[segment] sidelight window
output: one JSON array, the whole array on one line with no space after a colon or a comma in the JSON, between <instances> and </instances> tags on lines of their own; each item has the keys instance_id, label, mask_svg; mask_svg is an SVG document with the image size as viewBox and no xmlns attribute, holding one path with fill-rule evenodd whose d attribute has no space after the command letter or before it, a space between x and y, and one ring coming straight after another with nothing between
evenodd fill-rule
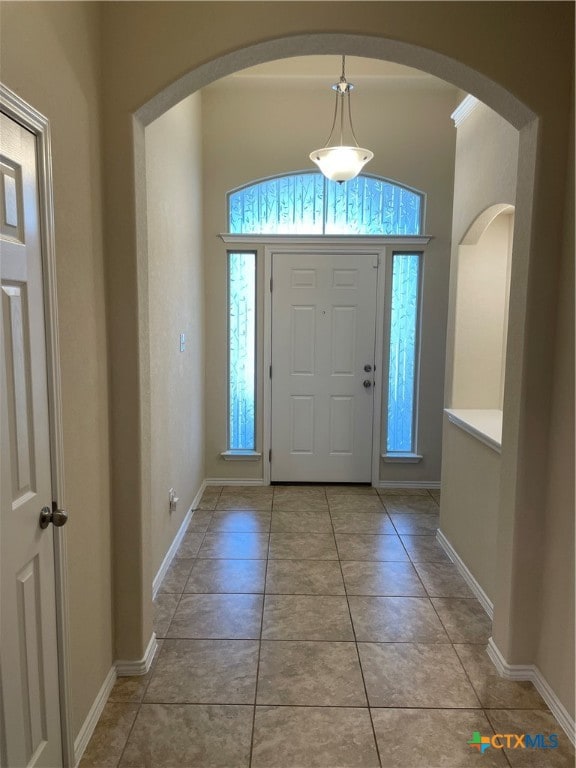
<instances>
[{"instance_id":1,"label":"sidelight window","mask_svg":"<svg viewBox=\"0 0 576 768\"><path fill-rule=\"evenodd\" d=\"M397 453L413 453L415 449L415 421L416 403L420 290L420 271L421 253L394 253L392 259L390 319L387 408L387 442L386 449L389 454Z\"/></svg>"},{"instance_id":2,"label":"sidelight window","mask_svg":"<svg viewBox=\"0 0 576 768\"><path fill-rule=\"evenodd\" d=\"M228 252L228 416L228 450L233 451L255 451L255 373L256 255L255 251L249 252Z\"/></svg>"}]
</instances>

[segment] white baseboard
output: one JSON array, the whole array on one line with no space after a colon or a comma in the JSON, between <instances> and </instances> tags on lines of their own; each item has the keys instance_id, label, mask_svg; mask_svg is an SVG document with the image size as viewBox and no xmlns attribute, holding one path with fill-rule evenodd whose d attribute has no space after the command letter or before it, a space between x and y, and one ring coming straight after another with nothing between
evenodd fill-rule
<instances>
[{"instance_id":1,"label":"white baseboard","mask_svg":"<svg viewBox=\"0 0 576 768\"><path fill-rule=\"evenodd\" d=\"M493 604L481 586L441 530L438 529L436 538L438 542L452 561L490 618L493 619Z\"/></svg>"},{"instance_id":2,"label":"white baseboard","mask_svg":"<svg viewBox=\"0 0 576 768\"><path fill-rule=\"evenodd\" d=\"M487 652L499 675L507 679L519 681L531 681L540 694L573 745L576 745L576 723L559 699L539 669L536 665L512 665L507 663L494 641L491 637L488 642Z\"/></svg>"},{"instance_id":3,"label":"white baseboard","mask_svg":"<svg viewBox=\"0 0 576 768\"><path fill-rule=\"evenodd\" d=\"M149 670L158 647L158 644L155 633L153 632L146 650L142 659L138 660L117 660L115 663L116 672L118 677L145 675Z\"/></svg>"},{"instance_id":4,"label":"white baseboard","mask_svg":"<svg viewBox=\"0 0 576 768\"><path fill-rule=\"evenodd\" d=\"M154 599L178 549L186 532L194 511L199 504L207 484L207 481L203 481L190 507L187 512L179 529L168 551L165 556L159 569L153 581L152 595Z\"/></svg>"},{"instance_id":5,"label":"white baseboard","mask_svg":"<svg viewBox=\"0 0 576 768\"><path fill-rule=\"evenodd\" d=\"M382 480L376 484L376 487L381 488L413 488L436 489L440 489L441 485L440 481L425 480L423 481L392 481Z\"/></svg>"},{"instance_id":6,"label":"white baseboard","mask_svg":"<svg viewBox=\"0 0 576 768\"><path fill-rule=\"evenodd\" d=\"M115 683L117 678L116 666L113 666L108 673L84 722L74 742L74 765L78 766L93 733Z\"/></svg>"},{"instance_id":7,"label":"white baseboard","mask_svg":"<svg viewBox=\"0 0 576 768\"><path fill-rule=\"evenodd\" d=\"M265 485L264 479L252 479L230 478L209 478L204 481L206 486L228 486L232 485L245 486L261 486Z\"/></svg>"}]
</instances>

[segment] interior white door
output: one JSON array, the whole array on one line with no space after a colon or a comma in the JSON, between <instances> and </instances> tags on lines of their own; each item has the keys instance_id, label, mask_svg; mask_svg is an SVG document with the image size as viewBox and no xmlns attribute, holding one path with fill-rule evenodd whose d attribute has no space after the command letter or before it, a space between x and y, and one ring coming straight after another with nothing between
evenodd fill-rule
<instances>
[{"instance_id":1,"label":"interior white door","mask_svg":"<svg viewBox=\"0 0 576 768\"><path fill-rule=\"evenodd\" d=\"M41 508L52 506L49 423L42 268L35 137L2 113L0 117L0 260L2 304L0 322L1 364L1 513L0 524L1 584L1 632L0 665L2 708L2 761L6 766L60 766L62 758L59 704L55 596L53 525L41 530L39 523Z\"/></svg>"},{"instance_id":2,"label":"interior white door","mask_svg":"<svg viewBox=\"0 0 576 768\"><path fill-rule=\"evenodd\" d=\"M356 253L283 253L272 255L273 290L272 295L272 360L271 477L272 481L369 482L371 478L376 301L378 257L374 254Z\"/></svg>"}]
</instances>

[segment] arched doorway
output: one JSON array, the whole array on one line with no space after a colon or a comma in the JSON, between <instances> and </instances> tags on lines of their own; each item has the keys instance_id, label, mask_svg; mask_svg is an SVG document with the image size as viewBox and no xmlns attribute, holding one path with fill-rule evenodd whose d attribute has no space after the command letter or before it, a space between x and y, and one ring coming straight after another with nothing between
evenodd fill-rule
<instances>
[{"instance_id":1,"label":"arched doorway","mask_svg":"<svg viewBox=\"0 0 576 768\"><path fill-rule=\"evenodd\" d=\"M516 230L513 260L516 275L511 303L516 351L523 349L524 317L526 310L526 288L530 263L530 227L536 150L535 138L537 117L517 99L497 84L461 63L433 51L388 39L344 34L314 34L279 38L226 54L195 69L177 80L147 102L134 114L134 144L136 175L136 231L145 232L146 206L141 180L144 166L143 128L181 99L224 75L250 65L297 55L328 53L368 56L418 67L452 82L475 94L520 130L520 151ZM146 636L146 595L151 580L149 568L146 564L148 527L143 519L147 505L147 470L150 445L147 359L149 339L145 308L149 305L146 273L147 255L145 237L141 237L137 250L138 316L138 342L140 355L138 417L141 437L139 449L140 505L135 505L130 514L135 518L129 523L142 532L142 554L133 556L138 565L129 580L142 596L141 632ZM521 457L520 434L523 358L520 352L509 363L507 373L507 395L506 452L503 459L507 481L501 497L506 518L503 525L503 534L508 540L505 548L510 552L521 544L518 538L521 534L514 524L517 490L515 479ZM501 566L496 614L496 633L500 648L511 649L510 618L513 584L518 577L513 559L509 558ZM121 616L124 597L118 595L118 611ZM129 567L129 556L121 569L125 572ZM145 638L140 638L138 644L142 647Z\"/></svg>"}]
</instances>

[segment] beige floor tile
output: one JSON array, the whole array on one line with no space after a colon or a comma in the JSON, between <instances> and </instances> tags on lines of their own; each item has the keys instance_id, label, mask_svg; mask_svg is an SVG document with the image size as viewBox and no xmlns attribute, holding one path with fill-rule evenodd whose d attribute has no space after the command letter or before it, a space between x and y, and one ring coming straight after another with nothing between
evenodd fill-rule
<instances>
[{"instance_id":1,"label":"beige floor tile","mask_svg":"<svg viewBox=\"0 0 576 768\"><path fill-rule=\"evenodd\" d=\"M419 535L430 535L435 536L439 525L439 514L425 513L413 513L405 514L391 513L390 517L394 525L395 530L400 534Z\"/></svg>"},{"instance_id":2,"label":"beige floor tile","mask_svg":"<svg viewBox=\"0 0 576 768\"><path fill-rule=\"evenodd\" d=\"M212 517L212 510L201 509L199 508L193 512L187 531L191 532L194 531L205 532Z\"/></svg>"},{"instance_id":3,"label":"beige floor tile","mask_svg":"<svg viewBox=\"0 0 576 768\"><path fill-rule=\"evenodd\" d=\"M425 597L427 594L412 564L408 562L358 561L343 561L341 564L347 595L405 596Z\"/></svg>"},{"instance_id":4,"label":"beige floor tile","mask_svg":"<svg viewBox=\"0 0 576 768\"><path fill-rule=\"evenodd\" d=\"M343 706L347 707L366 706L365 693L355 643L342 642L262 641L257 693L257 704L323 706Z\"/></svg>"},{"instance_id":5,"label":"beige floor tile","mask_svg":"<svg viewBox=\"0 0 576 768\"><path fill-rule=\"evenodd\" d=\"M253 704L255 695L259 645L258 640L166 640L144 698L145 702L170 703L188 703Z\"/></svg>"},{"instance_id":6,"label":"beige floor tile","mask_svg":"<svg viewBox=\"0 0 576 768\"><path fill-rule=\"evenodd\" d=\"M576 763L574 748L560 726L551 713L545 711L523 710L514 709L506 710L488 710L486 714L496 732L503 734L528 734L533 737L538 734L542 734L545 738L545 743L551 747L552 742L549 737L553 734L557 736L557 748L546 748L504 749L512 768L573 768Z\"/></svg>"},{"instance_id":7,"label":"beige floor tile","mask_svg":"<svg viewBox=\"0 0 576 768\"><path fill-rule=\"evenodd\" d=\"M424 488L378 488L378 494L384 499L388 497L409 496L428 496L428 490Z\"/></svg>"},{"instance_id":8,"label":"beige floor tile","mask_svg":"<svg viewBox=\"0 0 576 768\"><path fill-rule=\"evenodd\" d=\"M325 509L318 511L308 509L301 511L289 511L279 510L275 507L272 516L271 529L272 533L287 532L332 533L332 522L327 507Z\"/></svg>"},{"instance_id":9,"label":"beige floor tile","mask_svg":"<svg viewBox=\"0 0 576 768\"><path fill-rule=\"evenodd\" d=\"M192 593L263 593L266 573L266 560L247 560L214 558L216 559L197 559L194 563L187 583L183 592Z\"/></svg>"},{"instance_id":10,"label":"beige floor tile","mask_svg":"<svg viewBox=\"0 0 576 768\"><path fill-rule=\"evenodd\" d=\"M174 638L209 639L250 639L259 638L260 632L263 596L254 594L184 594L174 615L166 636Z\"/></svg>"},{"instance_id":11,"label":"beige floor tile","mask_svg":"<svg viewBox=\"0 0 576 768\"><path fill-rule=\"evenodd\" d=\"M272 507L272 494L241 493L227 494L223 492L220 497L216 506L216 510L234 510L257 511L271 511Z\"/></svg>"},{"instance_id":12,"label":"beige floor tile","mask_svg":"<svg viewBox=\"0 0 576 768\"><path fill-rule=\"evenodd\" d=\"M429 489L428 491L430 495L437 504L440 504L441 497L441 493L440 489Z\"/></svg>"},{"instance_id":13,"label":"beige floor tile","mask_svg":"<svg viewBox=\"0 0 576 768\"><path fill-rule=\"evenodd\" d=\"M354 641L354 636L346 596L293 595L265 595L262 629L262 640L315 640L338 641Z\"/></svg>"},{"instance_id":14,"label":"beige floor tile","mask_svg":"<svg viewBox=\"0 0 576 768\"><path fill-rule=\"evenodd\" d=\"M379 496L378 495L356 494L338 494L330 498L329 504L331 512L343 511L360 512L383 512L385 511Z\"/></svg>"},{"instance_id":15,"label":"beige floor tile","mask_svg":"<svg viewBox=\"0 0 576 768\"><path fill-rule=\"evenodd\" d=\"M395 534L396 532L388 516L384 511L380 512L347 511L340 510L331 512L333 528L336 533L358 533L381 534Z\"/></svg>"},{"instance_id":16,"label":"beige floor tile","mask_svg":"<svg viewBox=\"0 0 576 768\"><path fill-rule=\"evenodd\" d=\"M379 768L380 764L375 745L368 709L296 707L256 707L252 768Z\"/></svg>"},{"instance_id":17,"label":"beige floor tile","mask_svg":"<svg viewBox=\"0 0 576 768\"><path fill-rule=\"evenodd\" d=\"M319 497L311 496L301 493L296 493L292 494L286 494L279 496L274 495L273 510L285 511L302 512L308 511L315 512L328 512L328 503L325 497Z\"/></svg>"},{"instance_id":18,"label":"beige floor tile","mask_svg":"<svg viewBox=\"0 0 576 768\"><path fill-rule=\"evenodd\" d=\"M377 643L359 643L358 647L369 700L371 707L391 707L478 708L480 704L452 646L448 644Z\"/></svg>"},{"instance_id":19,"label":"beige floor tile","mask_svg":"<svg viewBox=\"0 0 576 768\"><path fill-rule=\"evenodd\" d=\"M274 594L345 595L345 590L339 563L335 561L294 560L269 560L266 575L266 593Z\"/></svg>"},{"instance_id":20,"label":"beige floor tile","mask_svg":"<svg viewBox=\"0 0 576 768\"><path fill-rule=\"evenodd\" d=\"M326 499L325 486L290 485L283 485L281 486L274 486L274 499L276 500L286 496L300 495L302 497L312 498L324 500Z\"/></svg>"},{"instance_id":21,"label":"beige floor tile","mask_svg":"<svg viewBox=\"0 0 576 768\"><path fill-rule=\"evenodd\" d=\"M249 764L253 711L253 706L229 705L189 705L143 704L139 712L120 764L125 768L183 768L187 767L216 768L246 768Z\"/></svg>"},{"instance_id":22,"label":"beige floor tile","mask_svg":"<svg viewBox=\"0 0 576 768\"><path fill-rule=\"evenodd\" d=\"M208 532L222 531L241 532L269 532L270 528L271 513L267 511L216 510L213 514L210 522L208 526Z\"/></svg>"},{"instance_id":23,"label":"beige floor tile","mask_svg":"<svg viewBox=\"0 0 576 768\"><path fill-rule=\"evenodd\" d=\"M449 562L415 562L415 567L430 597L442 597L446 598L453 597L472 598L474 595L458 571L455 565Z\"/></svg>"},{"instance_id":24,"label":"beige floor tile","mask_svg":"<svg viewBox=\"0 0 576 768\"><path fill-rule=\"evenodd\" d=\"M198 505L198 510L213 510L220 496L221 491L221 487L208 487L204 492L200 501Z\"/></svg>"},{"instance_id":25,"label":"beige floor tile","mask_svg":"<svg viewBox=\"0 0 576 768\"><path fill-rule=\"evenodd\" d=\"M169 593L180 594L183 590L190 573L194 560L190 558L174 558L161 583L158 593Z\"/></svg>"},{"instance_id":26,"label":"beige floor tile","mask_svg":"<svg viewBox=\"0 0 576 768\"><path fill-rule=\"evenodd\" d=\"M439 509L437 504L427 492L423 495L410 495L402 496L398 495L381 497L385 507L389 514L395 513L398 514L409 514L414 512L421 513L430 513L437 514Z\"/></svg>"},{"instance_id":27,"label":"beige floor tile","mask_svg":"<svg viewBox=\"0 0 576 768\"><path fill-rule=\"evenodd\" d=\"M270 559L301 559L324 560L337 560L338 556L333 534L301 533L270 533L269 555Z\"/></svg>"},{"instance_id":28,"label":"beige floor tile","mask_svg":"<svg viewBox=\"0 0 576 768\"><path fill-rule=\"evenodd\" d=\"M154 600L153 609L153 627L157 637L161 638L165 636L180 599L180 595L170 594L158 594Z\"/></svg>"},{"instance_id":29,"label":"beige floor tile","mask_svg":"<svg viewBox=\"0 0 576 768\"><path fill-rule=\"evenodd\" d=\"M138 711L138 704L130 703L108 702L104 709L80 763L81 768L111 768L117 766L121 756Z\"/></svg>"},{"instance_id":30,"label":"beige floor tile","mask_svg":"<svg viewBox=\"0 0 576 768\"><path fill-rule=\"evenodd\" d=\"M546 705L531 681L513 681L500 677L482 645L456 644L454 647L474 687L480 701L485 708L536 709L547 709Z\"/></svg>"},{"instance_id":31,"label":"beige floor tile","mask_svg":"<svg viewBox=\"0 0 576 768\"><path fill-rule=\"evenodd\" d=\"M457 643L486 643L491 635L492 631L492 622L479 602L475 599L445 598L432 598L432 603L449 635L452 642Z\"/></svg>"},{"instance_id":32,"label":"beige floor tile","mask_svg":"<svg viewBox=\"0 0 576 768\"><path fill-rule=\"evenodd\" d=\"M398 536L394 535L348 534L336 534L336 539L340 560L369 561L409 561L408 556Z\"/></svg>"},{"instance_id":33,"label":"beige floor tile","mask_svg":"<svg viewBox=\"0 0 576 768\"><path fill-rule=\"evenodd\" d=\"M412 536L403 534L400 538L409 555L412 562L444 562L449 563L451 562L449 558L434 536Z\"/></svg>"},{"instance_id":34,"label":"beige floor tile","mask_svg":"<svg viewBox=\"0 0 576 768\"><path fill-rule=\"evenodd\" d=\"M221 496L226 497L226 496L243 495L270 497L274 495L274 488L270 486L256 485L228 485L223 487L222 485Z\"/></svg>"},{"instance_id":35,"label":"beige floor tile","mask_svg":"<svg viewBox=\"0 0 576 768\"><path fill-rule=\"evenodd\" d=\"M188 530L184 536L174 558L192 558L196 557L204 538L205 534L203 530Z\"/></svg>"},{"instance_id":36,"label":"beige floor tile","mask_svg":"<svg viewBox=\"0 0 576 768\"><path fill-rule=\"evenodd\" d=\"M269 534L265 533L218 531L206 533L201 547L198 553L198 558L248 559L265 559L267 555Z\"/></svg>"},{"instance_id":37,"label":"beige floor tile","mask_svg":"<svg viewBox=\"0 0 576 768\"><path fill-rule=\"evenodd\" d=\"M348 597L357 642L409 642L432 643L448 643L449 639L428 598L408 597L350 596Z\"/></svg>"},{"instance_id":38,"label":"beige floor tile","mask_svg":"<svg viewBox=\"0 0 576 768\"><path fill-rule=\"evenodd\" d=\"M358 494L363 495L378 495L377 489L368 485L342 485L340 486L326 486L325 491L326 495L329 500L334 496L343 495L354 495Z\"/></svg>"},{"instance_id":39,"label":"beige floor tile","mask_svg":"<svg viewBox=\"0 0 576 768\"><path fill-rule=\"evenodd\" d=\"M379 749L386 768L470 768L474 766L492 768L508 768L506 758L499 750L489 749L481 756L467 744L476 730L484 735L492 735L492 728L482 710L450 709L372 709L371 713Z\"/></svg>"}]
</instances>

